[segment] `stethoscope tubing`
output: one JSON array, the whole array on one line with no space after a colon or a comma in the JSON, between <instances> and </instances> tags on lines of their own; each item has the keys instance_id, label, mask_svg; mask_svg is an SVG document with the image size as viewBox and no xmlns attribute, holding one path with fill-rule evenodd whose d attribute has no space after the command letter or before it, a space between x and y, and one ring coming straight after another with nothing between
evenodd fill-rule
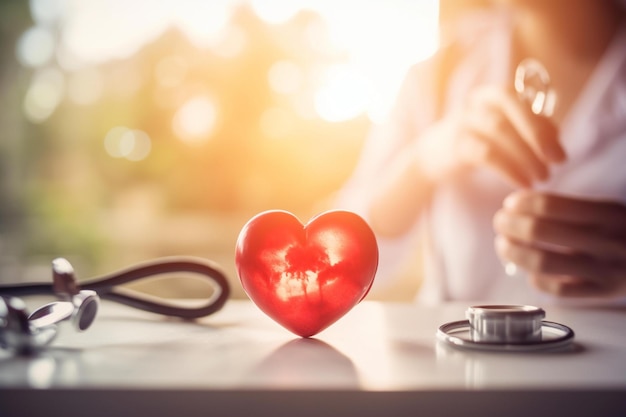
<instances>
[{"instance_id":1,"label":"stethoscope tubing","mask_svg":"<svg viewBox=\"0 0 626 417\"><path fill-rule=\"evenodd\" d=\"M144 262L119 271L83 281L78 282L79 289L96 291L100 298L109 300L138 309L158 314L186 319L195 319L211 315L222 308L230 295L230 288L227 278L216 263L205 259L192 257L167 257ZM119 286L144 278L164 274L182 272L195 273L213 282L214 292L205 305L197 307L178 307L170 304L157 302L154 297L143 297L136 292ZM21 296L44 295L54 295L53 283L28 283L25 284L0 285L0 295Z\"/></svg>"}]
</instances>

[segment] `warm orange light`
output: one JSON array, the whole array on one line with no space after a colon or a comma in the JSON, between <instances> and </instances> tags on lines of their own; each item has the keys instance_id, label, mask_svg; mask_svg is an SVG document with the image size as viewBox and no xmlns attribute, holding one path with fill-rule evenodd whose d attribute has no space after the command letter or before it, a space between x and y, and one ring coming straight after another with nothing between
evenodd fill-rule
<instances>
[{"instance_id":1,"label":"warm orange light","mask_svg":"<svg viewBox=\"0 0 626 417\"><path fill-rule=\"evenodd\" d=\"M75 103L81 105L88 105L94 103L102 96L104 89L104 82L101 73L95 68L85 69L72 74L68 79L67 92L70 99Z\"/></svg>"},{"instance_id":2,"label":"warm orange light","mask_svg":"<svg viewBox=\"0 0 626 417\"><path fill-rule=\"evenodd\" d=\"M217 108L213 100L206 96L198 96L188 100L175 114L172 122L172 126L175 134L183 141L192 144L197 144L206 142L209 138L215 126L217 118Z\"/></svg>"},{"instance_id":3,"label":"warm orange light","mask_svg":"<svg viewBox=\"0 0 626 417\"><path fill-rule=\"evenodd\" d=\"M299 65L292 61L288 60L281 60L274 63L271 67L268 74L268 79L271 87L275 92L283 94L293 94L298 92L302 86L303 80L303 72Z\"/></svg>"},{"instance_id":4,"label":"warm orange light","mask_svg":"<svg viewBox=\"0 0 626 417\"><path fill-rule=\"evenodd\" d=\"M281 94L304 94L314 101L315 112L324 120L337 122L348 120L364 113L375 123L385 119L394 101L402 79L409 66L433 53L438 45L438 0L417 1L369 2L350 0L341 3L309 0L245 0L262 21L272 24L285 23L304 10L311 10L321 15L323 24L313 24L306 30L312 47L341 54L344 58L341 67L328 69L328 76L315 92L303 91L303 86L310 81L311 74L294 62L278 61L270 70L268 75L271 88ZM173 26L179 28L195 45L212 50L216 55L228 58L238 56L249 41L243 29L232 24L231 17L238 2L234 0L203 2L157 2L145 7L143 0L125 2L87 2L81 7L59 6L59 10L50 10L40 1L34 1L34 8L43 23L50 13L65 16L59 46L44 26L36 26L26 31L19 42L17 51L20 61L27 66L40 66L49 61L55 50L60 64L74 70L97 62L129 56ZM163 87L175 87L185 76L188 64L175 57L165 57L154 70L157 80ZM203 112L210 115L206 122L191 122L195 117L183 116L192 110L184 111L174 128L179 137L194 141L211 130L213 111L205 103ZM78 104L88 104L98 98L97 83L83 94L73 87L70 95ZM36 110L32 102L29 106L32 120L45 120L47 110ZM79 78L72 84L81 84Z\"/></svg>"},{"instance_id":5,"label":"warm orange light","mask_svg":"<svg viewBox=\"0 0 626 417\"><path fill-rule=\"evenodd\" d=\"M260 128L263 134L269 138L278 139L288 136L293 126L292 118L289 113L285 109L277 107L273 107L264 111L260 120Z\"/></svg>"},{"instance_id":6,"label":"warm orange light","mask_svg":"<svg viewBox=\"0 0 626 417\"><path fill-rule=\"evenodd\" d=\"M217 55L227 58L235 57L241 53L248 43L248 40L244 30L236 25L231 25L222 32L220 37L215 42L210 49Z\"/></svg>"},{"instance_id":7,"label":"warm orange light","mask_svg":"<svg viewBox=\"0 0 626 417\"><path fill-rule=\"evenodd\" d=\"M155 77L160 84L165 87L175 87L183 81L188 71L188 64L183 57L176 55L169 55L160 60L155 69Z\"/></svg>"}]
</instances>

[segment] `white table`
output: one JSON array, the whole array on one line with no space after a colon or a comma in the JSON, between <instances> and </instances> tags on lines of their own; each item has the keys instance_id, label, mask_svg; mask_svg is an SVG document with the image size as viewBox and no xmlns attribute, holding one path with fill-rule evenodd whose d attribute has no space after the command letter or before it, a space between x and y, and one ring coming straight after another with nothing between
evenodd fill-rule
<instances>
[{"instance_id":1,"label":"white table","mask_svg":"<svg viewBox=\"0 0 626 417\"><path fill-rule=\"evenodd\" d=\"M105 301L92 328L79 335L66 326L51 348L33 357L16 357L0 351L0 416L205 416L321 416L325 415L366 416L438 415L465 416L626 416L626 309L576 309L546 308L548 320L570 325L577 334L572 349L558 353L491 353L458 350L436 341L436 329L444 322L463 319L467 304L449 304L434 309L406 304L388 304L365 301L313 339L299 339L268 318L250 302L230 300L222 311L197 322L184 322L134 310Z\"/></svg>"}]
</instances>

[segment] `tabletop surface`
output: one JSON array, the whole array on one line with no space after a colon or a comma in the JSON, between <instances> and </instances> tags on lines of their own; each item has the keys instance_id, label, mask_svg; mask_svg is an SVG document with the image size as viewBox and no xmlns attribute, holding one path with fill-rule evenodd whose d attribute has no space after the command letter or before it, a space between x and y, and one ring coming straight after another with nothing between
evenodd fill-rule
<instances>
[{"instance_id":1,"label":"tabletop surface","mask_svg":"<svg viewBox=\"0 0 626 417\"><path fill-rule=\"evenodd\" d=\"M540 392L616 394L604 399L614 412L626 411L626 378L626 308L546 308L546 319L570 326L576 333L574 343L567 349L554 352L504 353L469 351L451 347L436 339L436 330L442 323L464 319L467 304L447 304L436 307L364 301L327 329L309 340L295 336L270 319L249 301L230 300L220 312L195 322L170 319L104 301L94 325L84 333L77 333L65 326L50 348L30 357L18 357L0 351L0 407L14 407L36 397L35 393L72 393L77 389L92 396L106 392L171 392L222 393L222 399L230 392L266 393L291 391L297 396L309 392L362 393L420 393L455 392L461 395L484 392L507 393Z\"/></svg>"}]
</instances>

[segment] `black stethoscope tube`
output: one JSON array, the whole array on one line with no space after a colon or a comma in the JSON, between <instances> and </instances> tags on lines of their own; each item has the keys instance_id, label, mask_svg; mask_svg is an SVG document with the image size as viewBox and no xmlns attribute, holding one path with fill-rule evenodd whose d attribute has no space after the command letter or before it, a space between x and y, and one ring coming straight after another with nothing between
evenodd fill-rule
<instances>
[{"instance_id":1,"label":"black stethoscope tube","mask_svg":"<svg viewBox=\"0 0 626 417\"><path fill-rule=\"evenodd\" d=\"M149 312L186 319L195 319L210 315L221 309L230 295L230 288L227 278L216 264L204 259L189 257L172 257L152 260L112 273L83 281L78 282L79 289L96 291L102 299L106 299ZM117 288L121 285L144 278L158 275L179 272L195 273L213 282L214 291L213 296L207 300L206 304L199 307L178 307L166 302L156 302L157 297L151 297L141 296L138 292L123 288ZM52 283L32 283L28 284L0 285L0 295L22 296L37 295L51 295L55 293Z\"/></svg>"}]
</instances>

